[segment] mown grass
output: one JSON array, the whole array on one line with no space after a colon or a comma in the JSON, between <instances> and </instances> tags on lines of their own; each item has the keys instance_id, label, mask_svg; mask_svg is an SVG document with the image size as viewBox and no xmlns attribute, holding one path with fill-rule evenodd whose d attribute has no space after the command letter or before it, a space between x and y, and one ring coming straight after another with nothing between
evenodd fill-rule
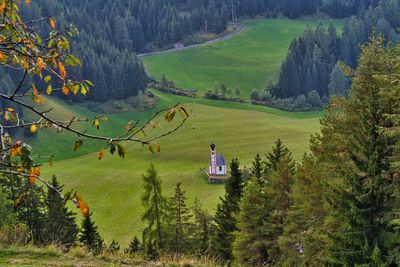
<instances>
[{"instance_id":1,"label":"mown grass","mask_svg":"<svg viewBox=\"0 0 400 267\"><path fill-rule=\"evenodd\" d=\"M174 186L180 181L186 191L189 205L197 198L202 201L206 209L211 211L215 209L220 196L224 190L223 185L209 185L199 170L208 166L209 160L209 145L212 140L216 143L218 152L224 154L227 160L238 157L242 164L249 168L251 161L257 153L263 154L269 151L277 138L281 138L294 154L295 158L299 160L308 149L308 143L310 135L318 130L319 118L307 118L303 119L281 116L264 112L218 107L195 103L186 104L192 113L188 122L179 132L160 141L162 153L153 155L144 147L133 143L125 144L129 155L124 159L106 154L103 160L99 161L96 153L90 153L79 157L61 161L56 161L53 167L44 166L43 174L46 178L56 173L68 189L74 188L82 195L94 212L94 217L99 227L100 231L108 242L115 238L125 245L135 235L140 236L143 226L141 221L142 207L139 199L142 192L142 175L152 161L155 165L163 181L164 194L168 196L172 195ZM74 140L68 140L64 135L61 140L53 136L49 144L67 143L70 151ZM174 99L160 93L161 105L170 105ZM92 146L100 148L102 144L98 143L84 143L83 148ZM122 122L128 115L115 116ZM150 114L135 114L145 117ZM106 129L109 133L113 131Z\"/></svg>"},{"instance_id":2,"label":"mown grass","mask_svg":"<svg viewBox=\"0 0 400 267\"><path fill-rule=\"evenodd\" d=\"M232 88L240 87L244 98L248 99L252 88L261 89L266 86L268 79L276 80L281 65L286 56L291 41L302 33L308 25L314 26L318 24L320 20L308 20L264 19L262 20L251 20L243 22L248 26L246 31L229 40L218 43L206 45L191 49L159 55L144 57L143 60L149 73L159 79L164 73L180 87L197 89L202 93L213 88L215 83L223 83ZM334 24L341 28L344 22L335 19ZM328 24L330 20L323 20L323 24Z\"/></svg>"}]
</instances>

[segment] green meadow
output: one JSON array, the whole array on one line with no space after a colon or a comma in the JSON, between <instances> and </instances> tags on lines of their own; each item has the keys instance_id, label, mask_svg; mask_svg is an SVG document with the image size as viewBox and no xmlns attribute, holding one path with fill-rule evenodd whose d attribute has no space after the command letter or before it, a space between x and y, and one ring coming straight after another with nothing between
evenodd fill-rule
<instances>
[{"instance_id":1,"label":"green meadow","mask_svg":"<svg viewBox=\"0 0 400 267\"><path fill-rule=\"evenodd\" d=\"M161 153L151 154L147 148L135 143L125 143L128 153L125 159L107 153L100 162L97 158L97 153L105 143L85 140L79 152L72 151L76 136L63 132L54 135L54 129L39 131L39 138L34 138L31 145L46 155L55 155L55 161L53 166L45 164L42 171L44 177L50 178L55 173L65 185L65 190L75 189L86 201L94 213L94 217L101 233L108 243L114 238L124 245L135 235L140 236L144 225L141 221L142 207L140 200L142 192L142 177L151 162L154 163L163 181L163 191L166 196L172 196L175 185L180 182L186 192L189 207L197 197L208 211L213 211L224 191L223 184L208 184L201 170L209 165L209 145L213 140L217 145L217 152L224 154L227 161L238 157L243 168L249 169L254 156L258 153L263 155L270 151L275 141L280 137L289 148L298 162L308 150L310 136L319 131L319 122L322 112L305 112L293 113L267 107L210 100L199 97L194 99L165 94L152 90L159 100L157 108L147 112L133 112L108 115L110 123L101 121L100 131L93 128L89 122L78 127L103 136L117 136L124 131L124 126L128 121L135 120L146 121L156 110L182 103L190 110L190 118L180 131L160 140ZM317 21L262 20L246 21L248 28L242 34L227 41L183 51L144 58L148 71L156 76L165 73L182 87L195 88L205 91L217 81L223 82L232 87L239 85L246 94L253 88L262 88L269 77L275 78L291 40L302 32L308 24L316 25ZM52 99L47 99L48 105L54 106L54 114L66 119L76 116L93 118L96 114L79 105L71 105ZM176 124L164 125L160 128L151 130L150 135L173 128Z\"/></svg>"},{"instance_id":2,"label":"green meadow","mask_svg":"<svg viewBox=\"0 0 400 267\"><path fill-rule=\"evenodd\" d=\"M108 242L115 238L124 244L130 240L134 234L140 235L142 228L141 218L142 208L140 201L140 196L142 192L142 175L151 162L154 163L163 181L163 187L165 195L172 195L174 186L180 181L186 191L190 206L195 198L201 200L206 208L211 211L215 208L218 202L218 196L223 193L223 185L209 185L200 170L207 167L209 162L209 145L213 140L217 145L217 151L224 154L228 161L235 157L239 158L243 166L249 168L251 161L257 153L263 154L269 151L277 138L281 138L293 153L298 161L308 149L308 141L311 134L318 131L319 119L315 117L301 119L297 118L250 110L233 109L195 103L187 104L191 112L190 118L181 130L177 133L160 140L161 153L157 154L150 153L147 148L137 144L125 143L128 153L125 159L107 153L100 162L97 158L97 152L90 153L86 152L81 156L55 162L52 167L45 165L43 169L44 178L56 174L66 186L65 190L73 188L81 194L94 212L94 216L101 232ZM50 143L67 144L68 153L73 153L72 148L75 137L66 134L52 136ZM83 144L82 150L101 149L102 143L89 142ZM173 98L167 95L160 95L160 100L163 105L168 105ZM117 122L113 121L106 127L115 129L114 134L119 130ZM113 134L109 129L104 131ZM142 114L144 119L148 114ZM43 135L49 134L43 131ZM99 133L104 134L100 129Z\"/></svg>"},{"instance_id":3,"label":"green meadow","mask_svg":"<svg viewBox=\"0 0 400 267\"><path fill-rule=\"evenodd\" d=\"M243 98L248 98L251 90L265 88L268 79L275 80L279 73L280 67L287 54L291 41L305 30L308 25L315 27L321 21L317 20L298 20L270 19L268 20L253 20L245 21L247 28L243 33L226 41L205 45L190 49L158 55L144 57L142 58L149 73L158 79L164 74L176 83L179 87L197 89L202 93L213 88L215 84L223 83L230 88L241 88ZM335 20L335 25L341 28L343 21ZM330 21L326 19L323 23L327 25Z\"/></svg>"}]
</instances>

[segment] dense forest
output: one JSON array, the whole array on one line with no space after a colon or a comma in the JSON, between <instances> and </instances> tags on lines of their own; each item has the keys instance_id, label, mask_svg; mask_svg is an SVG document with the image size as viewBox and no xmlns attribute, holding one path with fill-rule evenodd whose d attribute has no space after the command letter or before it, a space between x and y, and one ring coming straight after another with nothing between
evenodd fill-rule
<instances>
[{"instance_id":1,"label":"dense forest","mask_svg":"<svg viewBox=\"0 0 400 267\"><path fill-rule=\"evenodd\" d=\"M122 99L129 96L134 96L145 89L150 79L146 73L142 64L135 54L164 47L186 38L195 32L200 31L215 33L222 32L226 28L228 21L237 21L239 17L254 16L258 15L267 17L286 16L290 18L294 18L305 15L312 15L318 12L328 14L333 17L341 17L355 14L365 7L376 5L376 1L368 0L350 1L334 0L328 1L310 0L304 1L286 0L277 1L265 0L200 0L165 0L93 1L40 0L32 2L28 9L24 4L21 8L23 16L28 20L51 16L57 16L57 22L66 27L72 24L78 28L80 33L72 42L73 52L83 61L83 69L74 71L75 79L90 79L95 85L95 93L87 95L89 100L104 101L111 99ZM12 88L19 78L11 72L4 73L1 83L2 88ZM385 16L391 16L386 20L390 23L396 19L395 13L388 14L388 9L384 8ZM286 92L275 96L291 97ZM331 59L327 64L327 69L332 69ZM41 31L48 30L48 25L43 25ZM285 92L285 87L280 85L281 91ZM286 75L285 69L281 74ZM355 60L354 55L350 59ZM322 83L326 83L325 77Z\"/></svg>"},{"instance_id":2,"label":"dense forest","mask_svg":"<svg viewBox=\"0 0 400 267\"><path fill-rule=\"evenodd\" d=\"M388 42L396 42L400 40L400 35L397 30L400 26L400 2L391 0L383 0L374 8L371 6L368 8L361 7L357 15L346 20L341 36L338 36L337 30L332 24L327 28L320 25L313 31L310 27L305 31L302 36L294 40L292 43L287 57L281 68L279 79L276 85L270 84L265 93L257 97L260 99L266 99L271 96L279 98L291 98L295 99L301 96L306 96L313 90L317 91L320 97L326 99L330 96L335 95L347 95L350 83L340 66L344 64L353 68L357 66L358 58L360 51L360 45L366 42L372 34L383 34Z\"/></svg>"}]
</instances>

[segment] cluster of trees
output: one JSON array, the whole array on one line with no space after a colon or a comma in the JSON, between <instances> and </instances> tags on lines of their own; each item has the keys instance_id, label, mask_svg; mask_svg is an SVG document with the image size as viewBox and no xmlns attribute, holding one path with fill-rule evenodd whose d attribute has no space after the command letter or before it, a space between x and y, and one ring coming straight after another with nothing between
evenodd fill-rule
<instances>
[{"instance_id":1,"label":"cluster of trees","mask_svg":"<svg viewBox=\"0 0 400 267\"><path fill-rule=\"evenodd\" d=\"M260 93L258 90L254 89L251 93L252 104L268 106L290 111L306 111L321 110L330 100L326 97L321 98L317 91L313 90L308 92L307 96L303 95L291 98L278 98L272 96L269 90L264 90Z\"/></svg>"},{"instance_id":2,"label":"cluster of trees","mask_svg":"<svg viewBox=\"0 0 400 267\"><path fill-rule=\"evenodd\" d=\"M359 11L361 7L367 7L371 5L375 6L380 0L356 0L352 1L344 0L304 0L300 1L292 0L228 0L233 6L233 14L237 16L250 16L263 15L267 17L275 17L281 15L291 18L296 18L302 16L321 14L323 13L336 18L344 18L355 14Z\"/></svg>"},{"instance_id":3,"label":"cluster of trees","mask_svg":"<svg viewBox=\"0 0 400 267\"><path fill-rule=\"evenodd\" d=\"M360 45L368 41L369 36L379 33L384 35L388 42L397 42L400 38L400 34L396 31L400 25L400 2L391 0L382 0L374 9L371 5L367 9L360 3L358 15L347 20L344 26L341 36L338 36L337 31L332 23L326 28L321 24L313 31L310 27L305 31L302 36L294 40L291 45L286 59L282 66L278 82L274 85L269 85L266 90L274 97L279 98L296 98L300 96L307 96L310 91L316 90L321 98L326 98L336 95L347 95L350 82L341 67L342 63L355 69L357 65L357 60L360 54Z\"/></svg>"},{"instance_id":4,"label":"cluster of trees","mask_svg":"<svg viewBox=\"0 0 400 267\"><path fill-rule=\"evenodd\" d=\"M238 102L242 103L247 102L242 98L241 97L241 91L239 87L237 87L234 89L227 87L223 82L219 85L216 83L213 90L208 90L204 95L205 99L206 98L217 100L222 100L227 101Z\"/></svg>"},{"instance_id":5,"label":"cluster of trees","mask_svg":"<svg viewBox=\"0 0 400 267\"><path fill-rule=\"evenodd\" d=\"M3 175L0 179L1 190L0 193L0 244L5 245L19 244L23 245L27 243L38 245L57 244L67 249L79 242L95 253L99 253L104 247L104 243L91 216L91 212L84 216L80 229L76 223L76 213L69 210L66 206L66 201L61 197L60 193L63 187L54 175L50 185L46 193L43 188L32 182L32 177L28 179L19 177L15 175Z\"/></svg>"},{"instance_id":6,"label":"cluster of trees","mask_svg":"<svg viewBox=\"0 0 400 267\"><path fill-rule=\"evenodd\" d=\"M400 242L399 217L398 213L400 196L397 187L400 171L398 117L400 99L398 92L400 45L385 48L383 38L372 39L370 45L363 47L359 66L353 77L353 83L350 98L336 96L331 102L321 123L321 132L311 137L311 152L304 155L301 163L296 165L288 148L279 140L265 158L257 154L252 165L250 179L244 179L237 159L231 161L230 168L231 176L225 183L225 195L221 198L213 218L209 215L198 217L198 208L192 213L186 208L184 193L178 183L174 196L168 200L162 196L161 181L152 165L144 177L145 193L141 198L146 209L143 219L148 225L143 234L143 249L147 256L155 257L160 253L180 253L210 255L222 264L246 266L395 266L400 265L399 248Z\"/></svg>"}]
</instances>

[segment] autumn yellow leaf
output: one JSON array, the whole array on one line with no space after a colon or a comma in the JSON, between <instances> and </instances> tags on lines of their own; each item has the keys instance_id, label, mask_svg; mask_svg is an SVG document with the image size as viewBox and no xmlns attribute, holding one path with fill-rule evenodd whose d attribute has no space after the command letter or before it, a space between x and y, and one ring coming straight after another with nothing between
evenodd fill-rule
<instances>
[{"instance_id":1,"label":"autumn yellow leaf","mask_svg":"<svg viewBox=\"0 0 400 267\"><path fill-rule=\"evenodd\" d=\"M60 75L63 80L65 80L65 79L67 75L66 69L65 68L62 62L59 62L58 64Z\"/></svg>"},{"instance_id":2,"label":"autumn yellow leaf","mask_svg":"<svg viewBox=\"0 0 400 267\"><path fill-rule=\"evenodd\" d=\"M85 202L83 201L82 197L81 197L77 195L76 197L77 207L78 208L80 208L81 212L84 216L87 216L89 212L89 208Z\"/></svg>"},{"instance_id":3,"label":"autumn yellow leaf","mask_svg":"<svg viewBox=\"0 0 400 267\"><path fill-rule=\"evenodd\" d=\"M175 108L172 109L165 114L164 117L167 122L171 122L174 119L176 112Z\"/></svg>"},{"instance_id":4,"label":"autumn yellow leaf","mask_svg":"<svg viewBox=\"0 0 400 267\"><path fill-rule=\"evenodd\" d=\"M51 27L51 28L55 29L56 28L56 24L54 18L50 17L49 19L49 23Z\"/></svg>"},{"instance_id":5,"label":"autumn yellow leaf","mask_svg":"<svg viewBox=\"0 0 400 267\"><path fill-rule=\"evenodd\" d=\"M53 90L51 85L49 84L46 89L46 93L49 95L52 93L52 89Z\"/></svg>"},{"instance_id":6,"label":"autumn yellow leaf","mask_svg":"<svg viewBox=\"0 0 400 267\"><path fill-rule=\"evenodd\" d=\"M30 128L31 133L36 133L37 129L37 126L34 124L32 124Z\"/></svg>"},{"instance_id":7,"label":"autumn yellow leaf","mask_svg":"<svg viewBox=\"0 0 400 267\"><path fill-rule=\"evenodd\" d=\"M7 107L7 112L13 113L16 111L14 109L9 107L8 109Z\"/></svg>"},{"instance_id":8,"label":"autumn yellow leaf","mask_svg":"<svg viewBox=\"0 0 400 267\"><path fill-rule=\"evenodd\" d=\"M103 148L99 151L98 156L98 160L100 160L104 157L105 151L104 153L104 148Z\"/></svg>"},{"instance_id":9,"label":"autumn yellow leaf","mask_svg":"<svg viewBox=\"0 0 400 267\"><path fill-rule=\"evenodd\" d=\"M68 95L69 93L69 88L64 84L62 87L62 91L64 95Z\"/></svg>"},{"instance_id":10,"label":"autumn yellow leaf","mask_svg":"<svg viewBox=\"0 0 400 267\"><path fill-rule=\"evenodd\" d=\"M93 126L97 128L98 130L100 126L100 121L97 119L96 118L93 122Z\"/></svg>"}]
</instances>

